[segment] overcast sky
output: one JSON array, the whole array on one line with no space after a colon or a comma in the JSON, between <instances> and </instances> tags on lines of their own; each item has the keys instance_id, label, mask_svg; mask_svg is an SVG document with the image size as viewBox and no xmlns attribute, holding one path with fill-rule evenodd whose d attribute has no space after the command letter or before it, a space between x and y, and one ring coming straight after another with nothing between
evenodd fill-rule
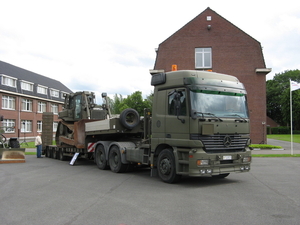
<instances>
[{"instance_id":1,"label":"overcast sky","mask_svg":"<svg viewBox=\"0 0 300 225\"><path fill-rule=\"evenodd\" d=\"M153 68L155 60L155 49L162 42L202 12L208 7L235 25L261 43L267 68L272 68L272 72L266 77L271 80L273 75L287 70L300 69L300 2L294 0L276 1L258 1L212 0L208 1L194 0L153 0L149 1L133 0L117 0L111 1L89 0L82 1L70 0L35 0L0 0L0 60L31 71L60 81L73 91L95 91L99 102L101 92L106 92L111 96L117 93L125 96L139 90L145 95L149 95L153 89L150 84L150 78L149 69Z\"/></svg>"}]
</instances>

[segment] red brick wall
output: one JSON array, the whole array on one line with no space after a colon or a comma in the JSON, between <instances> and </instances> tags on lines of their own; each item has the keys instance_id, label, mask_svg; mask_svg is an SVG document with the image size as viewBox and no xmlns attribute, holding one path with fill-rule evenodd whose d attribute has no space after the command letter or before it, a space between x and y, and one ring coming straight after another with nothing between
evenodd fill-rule
<instances>
[{"instance_id":1,"label":"red brick wall","mask_svg":"<svg viewBox=\"0 0 300 225\"><path fill-rule=\"evenodd\" d=\"M26 132L25 135L26 140L34 138L37 134L37 121L42 121L42 113L37 113L38 107L38 101L42 101L44 100L39 100L32 98L26 97L26 99L28 99L32 100L32 112L21 111L20 108L21 107L20 103L24 97L21 97L17 95L2 93L0 93L0 115L1 115L6 119L10 119L15 120L15 132L11 133L7 133L3 134L8 138L15 137L21 137L19 138L23 140L24 138L24 134L21 130L20 122L23 120L28 120L32 121L32 132ZM2 109L2 95L6 95L10 96L15 97L15 110L12 110ZM51 112L51 102L43 101L47 104L46 108L47 112ZM54 103L59 105L58 106L58 111L62 111L62 104ZM59 115L54 115L54 121L59 121L58 116ZM2 126L2 123L0 123L0 126Z\"/></svg>"},{"instance_id":2,"label":"red brick wall","mask_svg":"<svg viewBox=\"0 0 300 225\"><path fill-rule=\"evenodd\" d=\"M172 64L177 64L177 70L188 69L195 70L195 48L200 47L212 47L212 70L216 72L228 74L236 76L245 86L248 93L248 102L251 124L251 135L252 143L266 143L266 124L262 124L266 122L266 81L265 74L259 74L254 71L258 68L265 68L265 64L260 43L209 8L195 18L159 45L154 69L163 69L170 72ZM207 16L211 16L211 21L207 21ZM211 30L207 29L208 25L211 25Z\"/></svg>"}]
</instances>

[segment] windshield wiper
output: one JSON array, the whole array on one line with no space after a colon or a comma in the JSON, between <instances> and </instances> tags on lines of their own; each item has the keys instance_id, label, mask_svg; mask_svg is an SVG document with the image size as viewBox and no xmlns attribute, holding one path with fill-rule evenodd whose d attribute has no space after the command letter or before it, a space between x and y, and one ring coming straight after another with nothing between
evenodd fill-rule
<instances>
[{"instance_id":1,"label":"windshield wiper","mask_svg":"<svg viewBox=\"0 0 300 225\"><path fill-rule=\"evenodd\" d=\"M240 118L242 120L236 120L234 121L244 122L248 122L246 119L237 114L232 114L228 115L225 116L236 116Z\"/></svg>"},{"instance_id":2,"label":"windshield wiper","mask_svg":"<svg viewBox=\"0 0 300 225\"><path fill-rule=\"evenodd\" d=\"M202 114L202 118L204 119L204 115L208 115L214 117L214 119L210 119L210 120L214 120L223 122L223 120L215 115L216 114L210 113L197 112L197 114Z\"/></svg>"}]
</instances>

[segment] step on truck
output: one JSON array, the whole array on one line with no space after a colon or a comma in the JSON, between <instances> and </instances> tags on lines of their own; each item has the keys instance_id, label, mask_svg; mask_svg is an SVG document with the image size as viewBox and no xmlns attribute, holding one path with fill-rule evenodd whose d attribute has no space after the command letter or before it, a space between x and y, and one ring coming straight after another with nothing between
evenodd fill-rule
<instances>
[{"instance_id":1,"label":"step on truck","mask_svg":"<svg viewBox=\"0 0 300 225\"><path fill-rule=\"evenodd\" d=\"M234 172L249 172L251 160L250 139L250 125L247 104L246 91L243 84L234 76L204 71L185 70L168 72L154 70L150 72L152 76L151 83L154 88L152 111L145 109L142 116L134 109L126 109L119 115L111 115L106 93L102 94L104 101L101 109L96 109L94 101L95 97L93 92L77 92L65 96L65 103L64 110L58 114L61 119L58 125L56 135L56 145L46 145L45 150L46 156L63 160L68 156L73 156L76 152L79 157L93 159L100 170L109 169L116 173L124 172L139 166L150 166L151 176L159 176L163 182L172 183L178 181L182 175L195 177L208 176L223 178Z\"/></svg>"}]
</instances>

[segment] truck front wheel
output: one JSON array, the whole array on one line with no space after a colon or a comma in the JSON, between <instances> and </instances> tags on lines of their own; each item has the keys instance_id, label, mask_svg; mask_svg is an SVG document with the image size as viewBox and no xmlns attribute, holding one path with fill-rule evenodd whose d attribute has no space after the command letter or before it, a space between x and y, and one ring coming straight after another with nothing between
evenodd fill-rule
<instances>
[{"instance_id":1,"label":"truck front wheel","mask_svg":"<svg viewBox=\"0 0 300 225\"><path fill-rule=\"evenodd\" d=\"M105 150L103 146L102 145L98 145L96 149L95 156L95 160L98 168L102 170L104 170L108 168L105 152Z\"/></svg>"},{"instance_id":2,"label":"truck front wheel","mask_svg":"<svg viewBox=\"0 0 300 225\"><path fill-rule=\"evenodd\" d=\"M158 170L158 174L161 179L162 180L167 183L172 183L177 182L180 178L181 176L176 174L175 159L174 155L170 149L165 149L159 153L158 157L157 166Z\"/></svg>"},{"instance_id":3,"label":"truck front wheel","mask_svg":"<svg viewBox=\"0 0 300 225\"><path fill-rule=\"evenodd\" d=\"M121 154L119 148L117 146L113 146L110 151L109 156L109 163L111 171L115 172L116 173L121 173L126 171L127 167L127 165L122 163L121 158Z\"/></svg>"}]
</instances>

